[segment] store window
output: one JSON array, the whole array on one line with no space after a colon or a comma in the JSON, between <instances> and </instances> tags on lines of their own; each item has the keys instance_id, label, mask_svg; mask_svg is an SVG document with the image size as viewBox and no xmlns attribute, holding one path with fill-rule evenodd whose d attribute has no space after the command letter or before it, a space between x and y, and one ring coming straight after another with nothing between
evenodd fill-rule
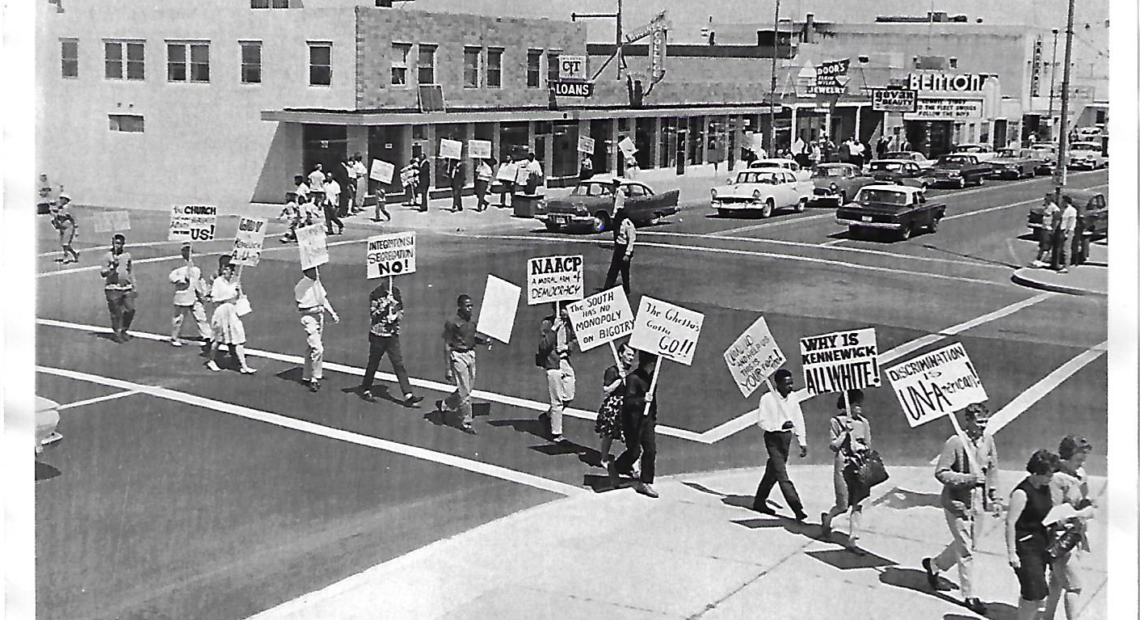
<instances>
[{"instance_id":1,"label":"store window","mask_svg":"<svg viewBox=\"0 0 1140 620\"><path fill-rule=\"evenodd\" d=\"M105 79L124 79L141 81L145 79L145 44L140 41L104 41L105 59Z\"/></svg>"},{"instance_id":2,"label":"store window","mask_svg":"<svg viewBox=\"0 0 1140 620\"><path fill-rule=\"evenodd\" d=\"M480 84L480 80L481 48L475 47L466 47L464 50L464 88L478 88Z\"/></svg>"},{"instance_id":3,"label":"store window","mask_svg":"<svg viewBox=\"0 0 1140 620\"><path fill-rule=\"evenodd\" d=\"M61 75L65 78L78 78L78 39L61 39Z\"/></svg>"},{"instance_id":4,"label":"store window","mask_svg":"<svg viewBox=\"0 0 1140 620\"><path fill-rule=\"evenodd\" d=\"M435 77L435 62L436 46L420 44L418 49L417 76L418 84L423 85L427 85L436 84Z\"/></svg>"},{"instance_id":5,"label":"store window","mask_svg":"<svg viewBox=\"0 0 1140 620\"><path fill-rule=\"evenodd\" d=\"M464 145L461 151L461 161L467 169L464 173L465 178L474 178L469 174L471 162L470 158L462 158L466 153L465 124L453 123L451 124L441 124L435 126L435 139L431 149L438 151L440 140L445 139L459 141ZM434 179L436 188L446 188L451 187L451 178L448 174L449 166L452 160L442 158L437 156L433 158L434 164Z\"/></svg>"},{"instance_id":6,"label":"store window","mask_svg":"<svg viewBox=\"0 0 1140 620\"><path fill-rule=\"evenodd\" d=\"M259 41L244 41L240 42L241 56L241 82L245 84L260 84L262 80L261 71L262 71L261 54L262 43Z\"/></svg>"},{"instance_id":7,"label":"store window","mask_svg":"<svg viewBox=\"0 0 1140 620\"><path fill-rule=\"evenodd\" d=\"M578 175L578 155L577 151L578 135L578 123L574 121L557 122L553 125L552 148L552 161L548 177L574 177Z\"/></svg>"},{"instance_id":8,"label":"store window","mask_svg":"<svg viewBox=\"0 0 1140 620\"><path fill-rule=\"evenodd\" d=\"M503 162L508 154L515 160L524 159L529 151L529 135L528 122L503 122L500 127L500 143L499 160Z\"/></svg>"},{"instance_id":9,"label":"store window","mask_svg":"<svg viewBox=\"0 0 1140 620\"><path fill-rule=\"evenodd\" d=\"M503 49L492 48L488 50L487 77L487 88L501 88L502 84L502 63Z\"/></svg>"},{"instance_id":10,"label":"store window","mask_svg":"<svg viewBox=\"0 0 1140 620\"><path fill-rule=\"evenodd\" d=\"M528 50L527 61L527 88L540 88L542 50Z\"/></svg>"},{"instance_id":11,"label":"store window","mask_svg":"<svg viewBox=\"0 0 1140 620\"><path fill-rule=\"evenodd\" d=\"M309 50L309 82L310 86L331 86L331 75L332 71L331 62L331 53L332 43L328 42L308 42Z\"/></svg>"},{"instance_id":12,"label":"store window","mask_svg":"<svg viewBox=\"0 0 1140 620\"><path fill-rule=\"evenodd\" d=\"M661 124L661 131L659 145L661 167L666 168L676 166L677 134L678 122L676 118L663 118Z\"/></svg>"},{"instance_id":13,"label":"store window","mask_svg":"<svg viewBox=\"0 0 1140 620\"><path fill-rule=\"evenodd\" d=\"M391 84L395 86L406 86L408 83L408 64L412 45L404 43L393 43L391 50Z\"/></svg>"},{"instance_id":14,"label":"store window","mask_svg":"<svg viewBox=\"0 0 1140 620\"><path fill-rule=\"evenodd\" d=\"M252 9L289 9L289 0L250 0L250 5Z\"/></svg>"}]
</instances>

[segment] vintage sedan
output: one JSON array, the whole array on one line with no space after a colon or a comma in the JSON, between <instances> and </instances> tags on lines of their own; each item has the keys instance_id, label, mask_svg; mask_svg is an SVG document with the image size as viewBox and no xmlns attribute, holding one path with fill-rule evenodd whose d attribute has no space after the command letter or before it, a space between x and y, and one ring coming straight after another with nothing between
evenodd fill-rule
<instances>
[{"instance_id":1,"label":"vintage sedan","mask_svg":"<svg viewBox=\"0 0 1140 620\"><path fill-rule=\"evenodd\" d=\"M837 206L844 204L863 187L876 182L873 177L863 174L859 167L852 164L838 163L830 163L817 166L812 172L811 180L814 186L813 197L808 201L812 204L833 203Z\"/></svg>"},{"instance_id":2,"label":"vintage sedan","mask_svg":"<svg viewBox=\"0 0 1140 620\"><path fill-rule=\"evenodd\" d=\"M587 229L593 232L599 232L609 229L612 221L613 191L613 176L601 174L579 182L572 192L564 198L553 198L538 207L535 218L543 221L547 229L555 231L566 229ZM649 223L678 212L679 190L675 189L658 194L647 185L638 181L619 178L621 182L620 188L626 195L625 209L630 219L637 225Z\"/></svg>"},{"instance_id":3,"label":"vintage sedan","mask_svg":"<svg viewBox=\"0 0 1140 620\"><path fill-rule=\"evenodd\" d=\"M960 153L971 154L977 157L978 161L982 162L986 162L998 156L988 144L961 144L953 148L953 153Z\"/></svg>"},{"instance_id":4,"label":"vintage sedan","mask_svg":"<svg viewBox=\"0 0 1140 620\"><path fill-rule=\"evenodd\" d=\"M1036 157L1035 153L1029 149L1007 148L999 151L998 156L988 162L991 167L990 177L1001 179L1009 178L1016 179L1036 176L1037 170L1041 168L1044 162Z\"/></svg>"},{"instance_id":5,"label":"vintage sedan","mask_svg":"<svg viewBox=\"0 0 1140 620\"><path fill-rule=\"evenodd\" d=\"M1057 146L1054 144L1047 144L1037 143L1024 150L1029 152L1029 156L1040 161L1037 171L1038 174L1052 174L1056 168L1057 158Z\"/></svg>"},{"instance_id":6,"label":"vintage sedan","mask_svg":"<svg viewBox=\"0 0 1140 620\"><path fill-rule=\"evenodd\" d=\"M931 170L935 185L949 185L963 188L968 184L982 185L986 177L990 174L991 168L988 163L981 162L975 154L955 153L941 156Z\"/></svg>"},{"instance_id":7,"label":"vintage sedan","mask_svg":"<svg viewBox=\"0 0 1140 620\"><path fill-rule=\"evenodd\" d=\"M931 232L936 232L947 208L944 203L927 202L923 189L908 186L877 184L865 187L859 191L853 202L842 206L836 211L836 223L847 226L851 237L856 238L865 230L877 229L895 231L902 240L909 239L916 229L925 228Z\"/></svg>"},{"instance_id":8,"label":"vintage sedan","mask_svg":"<svg viewBox=\"0 0 1140 620\"><path fill-rule=\"evenodd\" d=\"M791 208L797 212L802 212L812 196L812 182L799 180L792 171L780 168L751 169L737 172L735 179L728 179L730 185L716 187L711 190L711 206L719 215L724 216L747 212L759 212L762 217L767 218L777 209Z\"/></svg>"},{"instance_id":9,"label":"vintage sedan","mask_svg":"<svg viewBox=\"0 0 1140 620\"><path fill-rule=\"evenodd\" d=\"M1090 231L1093 237L1106 237L1108 233L1108 213L1107 200L1103 192L1098 191L1064 188L1062 192L1062 200L1066 197L1070 198L1078 210L1078 214L1083 214L1085 228ZM1054 202L1055 198L1055 192L1051 191L1045 195L1042 203L1034 206L1028 212L1027 225L1035 234L1042 226L1044 204Z\"/></svg>"},{"instance_id":10,"label":"vintage sedan","mask_svg":"<svg viewBox=\"0 0 1140 620\"><path fill-rule=\"evenodd\" d=\"M60 406L57 402L40 396L36 396L34 419L35 428L34 435L35 444L34 449L35 454L40 454L45 446L50 445L63 438L56 430L60 420L58 410Z\"/></svg>"},{"instance_id":11,"label":"vintage sedan","mask_svg":"<svg viewBox=\"0 0 1140 620\"><path fill-rule=\"evenodd\" d=\"M885 153L882 159L889 160L901 160L912 161L918 164L922 168L932 168L935 162L927 158L923 153L915 151L893 151Z\"/></svg>"},{"instance_id":12,"label":"vintage sedan","mask_svg":"<svg viewBox=\"0 0 1140 620\"><path fill-rule=\"evenodd\" d=\"M1104 156L1102 145L1098 142L1076 142L1071 145L1068 157L1068 169L1083 169L1094 170L1108 165L1108 159Z\"/></svg>"},{"instance_id":13,"label":"vintage sedan","mask_svg":"<svg viewBox=\"0 0 1140 620\"><path fill-rule=\"evenodd\" d=\"M756 160L749 165L749 169L772 168L781 168L793 172L799 180L806 181L811 179L811 170L802 168L795 160L783 158L766 158Z\"/></svg>"},{"instance_id":14,"label":"vintage sedan","mask_svg":"<svg viewBox=\"0 0 1140 620\"><path fill-rule=\"evenodd\" d=\"M870 161L867 175L877 182L885 182L916 187L924 189L933 184L934 180L927 169L923 168L915 161L887 159Z\"/></svg>"}]
</instances>

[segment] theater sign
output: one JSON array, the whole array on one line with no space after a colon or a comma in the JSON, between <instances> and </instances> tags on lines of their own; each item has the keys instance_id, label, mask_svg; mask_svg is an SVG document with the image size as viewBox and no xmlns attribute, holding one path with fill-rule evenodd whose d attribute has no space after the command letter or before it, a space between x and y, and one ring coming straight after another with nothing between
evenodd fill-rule
<instances>
[{"instance_id":1,"label":"theater sign","mask_svg":"<svg viewBox=\"0 0 1140 620\"><path fill-rule=\"evenodd\" d=\"M910 90L919 91L964 92L980 92L989 76L984 74L958 74L936 73L911 73L908 77L907 86Z\"/></svg>"},{"instance_id":2,"label":"theater sign","mask_svg":"<svg viewBox=\"0 0 1140 620\"><path fill-rule=\"evenodd\" d=\"M982 99L956 99L934 98L920 98L917 102L916 112L904 114L904 120L949 120L960 121L981 119L983 117L984 103Z\"/></svg>"}]
</instances>

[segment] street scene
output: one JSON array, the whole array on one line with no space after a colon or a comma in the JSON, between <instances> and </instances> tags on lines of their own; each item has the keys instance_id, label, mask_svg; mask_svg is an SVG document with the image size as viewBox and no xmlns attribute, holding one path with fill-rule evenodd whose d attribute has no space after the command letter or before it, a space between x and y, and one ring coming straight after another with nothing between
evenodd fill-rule
<instances>
[{"instance_id":1,"label":"street scene","mask_svg":"<svg viewBox=\"0 0 1140 620\"><path fill-rule=\"evenodd\" d=\"M51 1L38 9L39 151L69 154L37 159L35 375L35 618L757 618L768 612L808 618L1111 618L1108 603L1109 284L1108 3L998 11L980 3L923 10L907 4L768 3L745 21L724 8L584 2L515 11L509 2L246 0L156 9L137 0Z\"/></svg>"}]
</instances>

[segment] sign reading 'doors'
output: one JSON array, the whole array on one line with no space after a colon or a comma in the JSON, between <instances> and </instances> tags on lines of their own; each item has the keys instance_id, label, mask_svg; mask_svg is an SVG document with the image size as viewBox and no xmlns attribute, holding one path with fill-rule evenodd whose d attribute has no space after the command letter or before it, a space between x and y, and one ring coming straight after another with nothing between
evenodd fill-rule
<instances>
[{"instance_id":1,"label":"sign reading 'doors'","mask_svg":"<svg viewBox=\"0 0 1140 620\"><path fill-rule=\"evenodd\" d=\"M532 258L527 261L528 306L565 300L581 300L584 295L584 277L583 258L580 254L570 256L553 256Z\"/></svg>"},{"instance_id":2,"label":"sign reading 'doors'","mask_svg":"<svg viewBox=\"0 0 1140 620\"><path fill-rule=\"evenodd\" d=\"M903 120L946 120L982 118L984 109L982 100L952 99L918 99L915 113L904 113Z\"/></svg>"},{"instance_id":3,"label":"sign reading 'doors'","mask_svg":"<svg viewBox=\"0 0 1140 620\"><path fill-rule=\"evenodd\" d=\"M369 176L373 180L387 184L391 184L395 169L394 164L373 158Z\"/></svg>"},{"instance_id":4,"label":"sign reading 'doors'","mask_svg":"<svg viewBox=\"0 0 1140 620\"><path fill-rule=\"evenodd\" d=\"M443 138L440 140L439 155L440 157L446 159L461 159L462 142Z\"/></svg>"},{"instance_id":5,"label":"sign reading 'doors'","mask_svg":"<svg viewBox=\"0 0 1140 620\"><path fill-rule=\"evenodd\" d=\"M622 288L616 287L568 305L567 310L578 343L583 352L631 334L634 328L634 315Z\"/></svg>"},{"instance_id":6,"label":"sign reading 'doors'","mask_svg":"<svg viewBox=\"0 0 1140 620\"><path fill-rule=\"evenodd\" d=\"M911 113L916 111L918 103L917 92L905 89L893 88L889 89L872 89L872 110L878 112L896 112Z\"/></svg>"},{"instance_id":7,"label":"sign reading 'doors'","mask_svg":"<svg viewBox=\"0 0 1140 620\"><path fill-rule=\"evenodd\" d=\"M496 277L492 275L488 275L482 303L479 309L479 315L476 331L496 339L504 343L509 343L521 293L521 288L507 281Z\"/></svg>"},{"instance_id":8,"label":"sign reading 'doors'","mask_svg":"<svg viewBox=\"0 0 1140 620\"><path fill-rule=\"evenodd\" d=\"M468 141L468 145L469 157L477 159L489 159L491 155L492 142L488 140L479 140L473 139Z\"/></svg>"},{"instance_id":9,"label":"sign reading 'doors'","mask_svg":"<svg viewBox=\"0 0 1140 620\"><path fill-rule=\"evenodd\" d=\"M172 207L168 241L208 241L214 238L216 227L217 207L210 205L176 205Z\"/></svg>"},{"instance_id":10,"label":"sign reading 'doors'","mask_svg":"<svg viewBox=\"0 0 1140 620\"><path fill-rule=\"evenodd\" d=\"M587 68L587 57L583 55L562 55L558 57L559 77L569 79L585 80Z\"/></svg>"},{"instance_id":11,"label":"sign reading 'doors'","mask_svg":"<svg viewBox=\"0 0 1140 620\"><path fill-rule=\"evenodd\" d=\"M93 217L93 231L99 233L106 233L116 231L130 231L129 211L111 211L109 212L98 212Z\"/></svg>"},{"instance_id":12,"label":"sign reading 'doors'","mask_svg":"<svg viewBox=\"0 0 1140 620\"><path fill-rule=\"evenodd\" d=\"M983 402L988 399L979 375L970 360L962 344L958 343L915 358L885 370L893 390L911 427L915 427L957 411L971 404Z\"/></svg>"},{"instance_id":13,"label":"sign reading 'doors'","mask_svg":"<svg viewBox=\"0 0 1140 620\"><path fill-rule=\"evenodd\" d=\"M848 331L801 338L800 344L805 383L805 388L810 395L880 386L881 382L877 358L878 354L875 331L872 327L866 329Z\"/></svg>"},{"instance_id":14,"label":"sign reading 'doors'","mask_svg":"<svg viewBox=\"0 0 1140 620\"><path fill-rule=\"evenodd\" d=\"M295 229L302 268L307 269L327 263L329 259L325 230L319 223Z\"/></svg>"},{"instance_id":15,"label":"sign reading 'doors'","mask_svg":"<svg viewBox=\"0 0 1140 620\"><path fill-rule=\"evenodd\" d=\"M232 256L232 264L254 267L258 265L263 248L267 225L267 219L249 218L242 216L239 221Z\"/></svg>"},{"instance_id":16,"label":"sign reading 'doors'","mask_svg":"<svg viewBox=\"0 0 1140 620\"><path fill-rule=\"evenodd\" d=\"M748 328L724 353L725 361L733 378L744 397L748 397L773 373L787 361L785 357L772 335L762 316Z\"/></svg>"},{"instance_id":17,"label":"sign reading 'doors'","mask_svg":"<svg viewBox=\"0 0 1140 620\"><path fill-rule=\"evenodd\" d=\"M370 237L367 241L366 259L367 263L367 279L373 279L388 276L409 274L416 271L416 232L408 232Z\"/></svg>"},{"instance_id":18,"label":"sign reading 'doors'","mask_svg":"<svg viewBox=\"0 0 1140 620\"><path fill-rule=\"evenodd\" d=\"M594 139L586 136L579 136L577 150L582 153L591 154L595 151L595 143Z\"/></svg>"},{"instance_id":19,"label":"sign reading 'doors'","mask_svg":"<svg viewBox=\"0 0 1140 620\"><path fill-rule=\"evenodd\" d=\"M632 348L654 354L685 365L691 365L705 315L646 296L642 296L629 343Z\"/></svg>"}]
</instances>

